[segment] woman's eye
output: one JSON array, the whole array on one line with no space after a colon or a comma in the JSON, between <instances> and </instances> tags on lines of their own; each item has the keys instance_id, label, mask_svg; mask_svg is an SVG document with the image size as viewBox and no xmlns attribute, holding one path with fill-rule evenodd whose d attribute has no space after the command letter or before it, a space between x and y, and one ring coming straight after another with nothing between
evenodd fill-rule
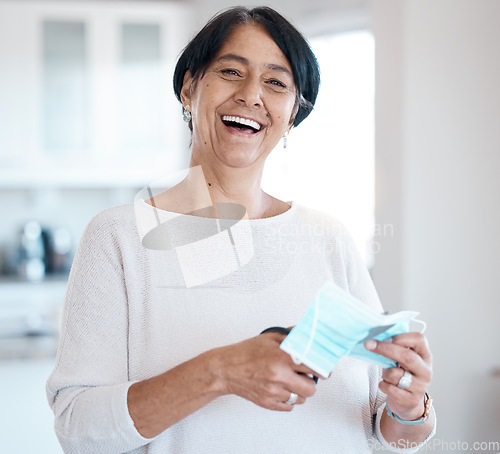
<instances>
[{"instance_id":1,"label":"woman's eye","mask_svg":"<svg viewBox=\"0 0 500 454\"><path fill-rule=\"evenodd\" d=\"M221 70L221 73L228 76L239 76L239 74L237 70L231 69L225 69Z\"/></svg>"},{"instance_id":2,"label":"woman's eye","mask_svg":"<svg viewBox=\"0 0 500 454\"><path fill-rule=\"evenodd\" d=\"M270 84L275 86L279 88L286 88L286 85L280 81L275 79L272 79L268 81Z\"/></svg>"}]
</instances>

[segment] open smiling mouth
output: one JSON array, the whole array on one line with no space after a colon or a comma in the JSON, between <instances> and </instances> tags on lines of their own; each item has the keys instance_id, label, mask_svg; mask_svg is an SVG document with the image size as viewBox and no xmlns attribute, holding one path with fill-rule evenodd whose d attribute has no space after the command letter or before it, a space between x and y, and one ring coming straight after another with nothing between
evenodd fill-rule
<instances>
[{"instance_id":1,"label":"open smiling mouth","mask_svg":"<svg viewBox=\"0 0 500 454\"><path fill-rule=\"evenodd\" d=\"M259 123L253 120L248 119L235 116L225 115L221 117L222 121L227 127L234 128L240 131L255 134L261 131L262 127Z\"/></svg>"}]
</instances>

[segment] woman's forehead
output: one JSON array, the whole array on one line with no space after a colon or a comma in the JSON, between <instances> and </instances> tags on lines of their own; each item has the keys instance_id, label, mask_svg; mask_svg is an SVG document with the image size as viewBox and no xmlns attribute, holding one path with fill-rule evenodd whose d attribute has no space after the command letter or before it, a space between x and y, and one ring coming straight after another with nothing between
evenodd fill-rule
<instances>
[{"instance_id":1,"label":"woman's forehead","mask_svg":"<svg viewBox=\"0 0 500 454\"><path fill-rule=\"evenodd\" d=\"M214 59L215 62L225 60L239 60L244 64L259 63L264 64L272 69L285 69L292 76L292 71L290 63L278 45L263 26L256 24L242 24L237 26L227 35L222 44Z\"/></svg>"}]
</instances>

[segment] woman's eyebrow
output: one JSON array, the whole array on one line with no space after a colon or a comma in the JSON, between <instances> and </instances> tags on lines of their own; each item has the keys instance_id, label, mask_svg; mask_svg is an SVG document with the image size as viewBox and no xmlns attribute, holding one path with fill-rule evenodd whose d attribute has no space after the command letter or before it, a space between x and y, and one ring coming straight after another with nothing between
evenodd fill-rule
<instances>
[{"instance_id":1,"label":"woman's eyebrow","mask_svg":"<svg viewBox=\"0 0 500 454\"><path fill-rule=\"evenodd\" d=\"M237 61L243 64L248 65L249 65L249 60L244 57L236 55L237 54L226 54L216 59L218 62L233 61Z\"/></svg>"},{"instance_id":2,"label":"woman's eyebrow","mask_svg":"<svg viewBox=\"0 0 500 454\"><path fill-rule=\"evenodd\" d=\"M250 66L250 62L247 58L234 54L226 54L218 58L217 57L217 62L236 61L241 63L247 66ZM280 65L270 63L272 64L266 64L266 67L272 70L282 72L293 78L292 73L286 68Z\"/></svg>"}]
</instances>

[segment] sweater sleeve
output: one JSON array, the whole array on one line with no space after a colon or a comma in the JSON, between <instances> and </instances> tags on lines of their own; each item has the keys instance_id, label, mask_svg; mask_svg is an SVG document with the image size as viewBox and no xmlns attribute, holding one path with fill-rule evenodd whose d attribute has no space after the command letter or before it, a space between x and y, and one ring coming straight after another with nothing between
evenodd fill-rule
<instances>
[{"instance_id":1,"label":"sweater sleeve","mask_svg":"<svg viewBox=\"0 0 500 454\"><path fill-rule=\"evenodd\" d=\"M55 431L65 453L121 453L135 449L150 442L138 433L128 412L127 395L131 383L128 378L128 305L119 245L119 238L116 228L119 221L103 212L94 218L86 228L76 253L69 279L62 319L61 334L55 367L47 382L46 389L48 400L55 416Z\"/></svg>"},{"instance_id":2,"label":"sweater sleeve","mask_svg":"<svg viewBox=\"0 0 500 454\"><path fill-rule=\"evenodd\" d=\"M383 308L368 270L355 244L353 239L344 228L343 234L344 244L343 250L344 252L344 262L346 266L347 281L350 293L357 298L372 307L376 310L383 311ZM434 436L436 431L436 424L424 442L416 445L405 447L402 445L398 447L391 444L386 441L381 433L380 424L381 418L386 405L386 396L380 389L378 385L382 378L382 368L374 364L369 367L370 391L369 389L372 428L372 436L378 445L380 449L385 449L389 451L398 453L411 454L416 452Z\"/></svg>"}]
</instances>

